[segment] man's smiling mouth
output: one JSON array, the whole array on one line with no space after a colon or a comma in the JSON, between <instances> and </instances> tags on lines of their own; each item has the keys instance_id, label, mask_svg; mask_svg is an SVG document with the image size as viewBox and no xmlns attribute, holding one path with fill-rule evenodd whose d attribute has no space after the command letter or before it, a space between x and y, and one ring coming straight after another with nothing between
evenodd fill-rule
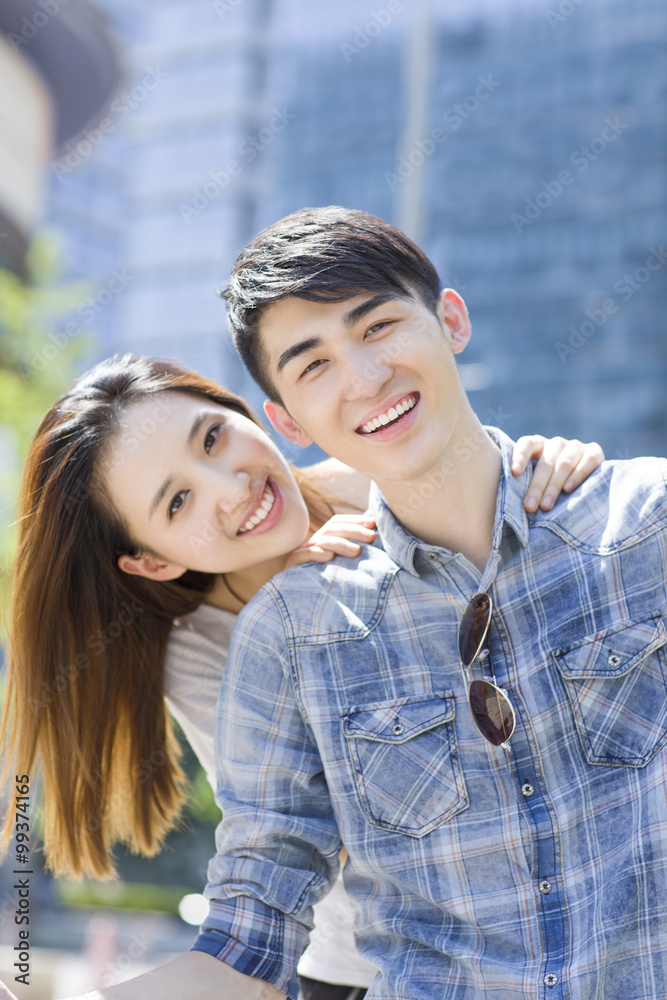
<instances>
[{"instance_id":1,"label":"man's smiling mouth","mask_svg":"<svg viewBox=\"0 0 667 1000\"><path fill-rule=\"evenodd\" d=\"M366 423L357 428L357 433L367 435L375 433L378 430L396 423L408 412L413 409L419 399L419 393L412 393L406 397L394 406L390 407L385 411L377 415Z\"/></svg>"}]
</instances>

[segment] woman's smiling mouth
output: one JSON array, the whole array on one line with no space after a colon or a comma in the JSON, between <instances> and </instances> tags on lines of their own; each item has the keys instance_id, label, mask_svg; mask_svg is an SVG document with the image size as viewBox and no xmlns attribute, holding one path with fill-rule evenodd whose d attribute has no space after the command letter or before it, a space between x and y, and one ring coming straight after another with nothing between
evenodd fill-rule
<instances>
[{"instance_id":1,"label":"woman's smiling mouth","mask_svg":"<svg viewBox=\"0 0 667 1000\"><path fill-rule=\"evenodd\" d=\"M252 514L237 532L238 535L247 533L260 524L266 519L271 512L275 504L276 496L274 491L267 479L260 501Z\"/></svg>"}]
</instances>

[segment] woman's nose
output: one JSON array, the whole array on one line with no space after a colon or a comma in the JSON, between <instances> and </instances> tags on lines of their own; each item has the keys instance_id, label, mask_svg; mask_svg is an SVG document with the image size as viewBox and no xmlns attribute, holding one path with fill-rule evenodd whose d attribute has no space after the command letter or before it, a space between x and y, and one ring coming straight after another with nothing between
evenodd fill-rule
<instances>
[{"instance_id":1,"label":"woman's nose","mask_svg":"<svg viewBox=\"0 0 667 1000\"><path fill-rule=\"evenodd\" d=\"M220 473L216 476L214 484L216 506L223 514L233 514L250 501L252 492L249 473L243 471Z\"/></svg>"}]
</instances>

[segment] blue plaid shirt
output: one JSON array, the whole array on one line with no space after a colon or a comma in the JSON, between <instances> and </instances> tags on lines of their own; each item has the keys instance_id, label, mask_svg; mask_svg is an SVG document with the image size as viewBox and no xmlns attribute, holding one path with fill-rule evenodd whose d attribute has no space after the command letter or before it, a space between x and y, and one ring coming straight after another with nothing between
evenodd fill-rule
<instances>
[{"instance_id":1,"label":"blue plaid shirt","mask_svg":"<svg viewBox=\"0 0 667 1000\"><path fill-rule=\"evenodd\" d=\"M195 946L297 998L296 963L307 940L312 905L335 877L342 842L348 850L344 884L359 904L357 931L360 949L381 968L368 998L472 1000L663 1000L667 995L667 631L667 462L651 459L606 463L573 496L561 498L553 510L528 516L521 505L529 477L510 475L511 441L494 431L504 453L491 556L482 574L463 555L422 543L400 525L377 494L372 505L382 542L366 548L358 560L340 559L288 570L264 588L238 618L219 704L219 802L224 812L209 873L210 912ZM518 717L509 752L486 743L472 723L457 650L458 625L470 596L488 590L495 604L489 639L497 682L506 688Z\"/></svg>"}]
</instances>

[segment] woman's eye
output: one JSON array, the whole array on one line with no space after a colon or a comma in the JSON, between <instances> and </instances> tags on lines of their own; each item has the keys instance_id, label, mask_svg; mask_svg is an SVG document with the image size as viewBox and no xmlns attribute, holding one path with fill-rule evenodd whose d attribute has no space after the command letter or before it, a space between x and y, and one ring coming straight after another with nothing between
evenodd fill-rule
<instances>
[{"instance_id":1,"label":"woman's eye","mask_svg":"<svg viewBox=\"0 0 667 1000\"><path fill-rule=\"evenodd\" d=\"M187 491L181 491L175 494L170 503L168 509L168 515L169 519L173 518L174 514L179 510L185 501Z\"/></svg>"},{"instance_id":2,"label":"woman's eye","mask_svg":"<svg viewBox=\"0 0 667 1000\"><path fill-rule=\"evenodd\" d=\"M212 426L207 433L204 440L204 447L206 452L208 453L214 445L219 437L220 425Z\"/></svg>"},{"instance_id":3,"label":"woman's eye","mask_svg":"<svg viewBox=\"0 0 667 1000\"><path fill-rule=\"evenodd\" d=\"M386 326L389 325L389 321L379 321L367 329L366 333L369 334L376 332Z\"/></svg>"}]
</instances>

